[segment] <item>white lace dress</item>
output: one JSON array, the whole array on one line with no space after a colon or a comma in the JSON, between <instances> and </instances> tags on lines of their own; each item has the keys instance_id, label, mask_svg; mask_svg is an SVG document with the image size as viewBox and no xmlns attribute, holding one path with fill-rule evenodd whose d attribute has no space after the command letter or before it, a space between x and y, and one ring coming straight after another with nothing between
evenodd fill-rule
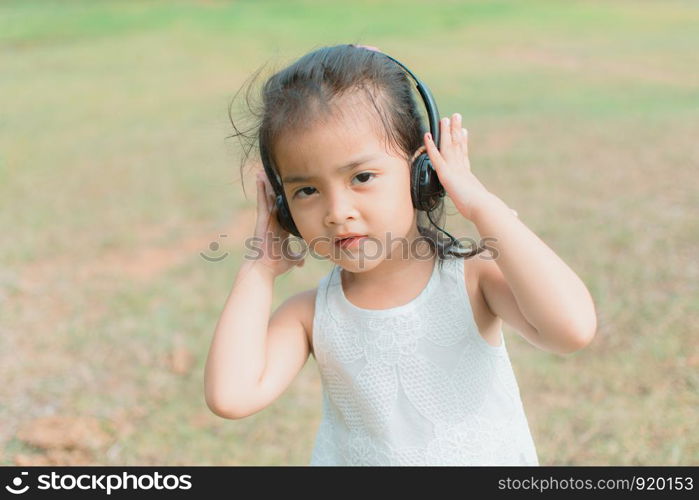
<instances>
[{"instance_id":1,"label":"white lace dress","mask_svg":"<svg viewBox=\"0 0 699 500\"><path fill-rule=\"evenodd\" d=\"M466 289L463 259L447 259L441 269L435 264L429 283L415 299L405 305L383 310L370 310L357 307L344 296L338 265L319 281L313 325L313 346L322 381L322 418L317 433L310 465L539 465L537 456L502 333L500 346L494 347L483 339L477 329Z\"/></svg>"}]
</instances>

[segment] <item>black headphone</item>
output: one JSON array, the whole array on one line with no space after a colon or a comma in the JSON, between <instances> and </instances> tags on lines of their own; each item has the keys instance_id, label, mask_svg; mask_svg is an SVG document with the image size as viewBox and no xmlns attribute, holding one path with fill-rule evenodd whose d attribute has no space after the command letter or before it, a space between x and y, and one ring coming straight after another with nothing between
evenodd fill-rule
<instances>
[{"instance_id":1,"label":"black headphone","mask_svg":"<svg viewBox=\"0 0 699 500\"><path fill-rule=\"evenodd\" d=\"M413 207L428 213L436 207L440 199L445 196L445 190L440 182L427 153L423 151L413 162L411 166L411 195ZM291 215L281 182L272 168L269 153L262 145L260 140L260 154L262 163L268 178L274 190L276 197L277 218L281 227L295 236L301 237ZM394 58L383 53L379 52L398 64L415 80L418 91L425 105L432 137L435 144L439 146L439 115L435 101L427 86L420 80L404 65Z\"/></svg>"}]
</instances>

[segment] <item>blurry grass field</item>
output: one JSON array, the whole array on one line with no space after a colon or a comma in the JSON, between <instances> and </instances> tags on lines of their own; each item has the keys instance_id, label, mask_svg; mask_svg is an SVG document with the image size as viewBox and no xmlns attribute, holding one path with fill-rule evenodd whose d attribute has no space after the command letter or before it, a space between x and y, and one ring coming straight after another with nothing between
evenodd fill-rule
<instances>
[{"instance_id":1,"label":"blurry grass field","mask_svg":"<svg viewBox=\"0 0 699 500\"><path fill-rule=\"evenodd\" d=\"M431 86L442 115L460 112L469 131L472 168L475 174L582 277L595 299L600 325L593 345L567 358L539 351L505 326L508 347L542 465L699 465L699 343L697 176L699 164L699 8L691 1L553 2L477 1L327 3L318 1L86 2L10 1L0 2L0 381L0 464L307 464L320 418L320 380L312 357L287 392L266 410L241 421L226 421L210 413L203 398L203 370L211 337L255 223L254 179L245 176L246 199L241 186L238 144L224 138L232 132L227 115L228 102L250 74L267 60L276 69L318 46L352 42L375 45L405 63ZM305 266L277 279L274 308L296 290L314 287L330 267L311 258ZM476 233L452 208L447 227L457 237ZM230 255L217 263L207 262L199 254Z\"/></svg>"}]
</instances>

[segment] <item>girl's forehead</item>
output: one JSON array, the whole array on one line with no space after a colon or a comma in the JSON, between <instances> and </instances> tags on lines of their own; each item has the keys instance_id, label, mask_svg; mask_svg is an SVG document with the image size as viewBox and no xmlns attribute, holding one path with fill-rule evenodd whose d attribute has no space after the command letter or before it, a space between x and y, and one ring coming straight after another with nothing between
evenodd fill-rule
<instances>
[{"instance_id":1,"label":"girl's forehead","mask_svg":"<svg viewBox=\"0 0 699 500\"><path fill-rule=\"evenodd\" d=\"M280 131L280 136L288 136L298 140L299 136L313 136L319 129L323 129L331 133L335 133L340 139L351 139L357 136L366 136L367 132L372 131L379 139L385 135L381 117L375 106L381 105L374 96L374 104L365 92L355 90L333 98L323 106L316 99L310 102L301 120L291 120L296 123L302 122L302 126L294 129Z\"/></svg>"},{"instance_id":2,"label":"girl's forehead","mask_svg":"<svg viewBox=\"0 0 699 500\"><path fill-rule=\"evenodd\" d=\"M362 119L358 116L354 119L344 115L340 115L317 121L307 128L282 132L277 141L275 148L275 154L276 162L280 169L301 168L309 164L336 164L344 159L367 153L382 154L388 154L381 125L374 123L366 117Z\"/></svg>"}]
</instances>

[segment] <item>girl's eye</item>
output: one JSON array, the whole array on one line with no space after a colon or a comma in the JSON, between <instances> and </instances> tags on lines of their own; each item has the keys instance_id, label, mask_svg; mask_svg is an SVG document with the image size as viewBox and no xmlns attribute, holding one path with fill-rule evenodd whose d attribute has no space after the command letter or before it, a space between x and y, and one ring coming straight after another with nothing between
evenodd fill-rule
<instances>
[{"instance_id":1,"label":"girl's eye","mask_svg":"<svg viewBox=\"0 0 699 500\"><path fill-rule=\"evenodd\" d=\"M376 176L374 175L376 174L369 172L363 172L358 174L354 177L357 179L361 176L371 176L371 177L365 181L361 183L363 184L366 183L370 179Z\"/></svg>"},{"instance_id":2,"label":"girl's eye","mask_svg":"<svg viewBox=\"0 0 699 500\"><path fill-rule=\"evenodd\" d=\"M292 197L304 199L313 194L312 192L308 192L305 190L313 190L316 188L310 187L304 187L297 190ZM376 174L369 172L363 172L356 175L353 179L359 179L361 181L360 177L367 180L362 181L361 184L365 184L372 178L376 176Z\"/></svg>"},{"instance_id":3,"label":"girl's eye","mask_svg":"<svg viewBox=\"0 0 699 500\"><path fill-rule=\"evenodd\" d=\"M311 187L303 187L295 192L293 196L293 197L297 197L304 198L307 196L300 196L305 190L310 189L315 189ZM308 195L313 194L311 193L304 193Z\"/></svg>"}]
</instances>

